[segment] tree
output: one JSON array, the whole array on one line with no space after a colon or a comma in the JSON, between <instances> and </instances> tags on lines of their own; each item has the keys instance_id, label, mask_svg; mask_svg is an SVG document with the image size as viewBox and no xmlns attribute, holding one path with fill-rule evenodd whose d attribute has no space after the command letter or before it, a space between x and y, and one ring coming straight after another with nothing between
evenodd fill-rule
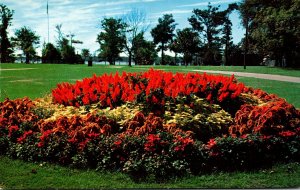
<instances>
[{"instance_id":1,"label":"tree","mask_svg":"<svg viewBox=\"0 0 300 190\"><path fill-rule=\"evenodd\" d=\"M224 19L224 11L219 11L219 7L213 7L209 2L207 9L204 10L196 9L193 10L193 14L188 20L195 31L198 31L200 35L205 41L206 45L204 55L204 62L207 64L216 64L217 60L216 59L216 55L219 55L222 43L221 43L220 39L221 27L223 23Z\"/></svg>"},{"instance_id":2,"label":"tree","mask_svg":"<svg viewBox=\"0 0 300 190\"><path fill-rule=\"evenodd\" d=\"M23 52L26 58L26 64L28 64L30 63L30 59L34 57L36 53L35 48L35 46L39 44L39 36L35 34L35 32L25 26L21 28L17 30L16 29L15 36L13 39L17 47L19 47Z\"/></svg>"},{"instance_id":3,"label":"tree","mask_svg":"<svg viewBox=\"0 0 300 190\"><path fill-rule=\"evenodd\" d=\"M278 0L268 1L249 0L245 1L242 1L240 5L240 10L243 21L245 21L246 33L248 32L249 40L247 37L244 44L250 43L254 46L258 53L262 55L268 55L277 61L277 65L290 66L294 67L299 66L299 61L300 56L299 52L300 42L300 27L299 29L300 21L300 15L299 13L300 5L298 0L290 0L282 1Z\"/></svg>"},{"instance_id":4,"label":"tree","mask_svg":"<svg viewBox=\"0 0 300 190\"><path fill-rule=\"evenodd\" d=\"M85 62L90 56L91 58L91 55L89 49L82 49L81 55L83 58Z\"/></svg>"},{"instance_id":5,"label":"tree","mask_svg":"<svg viewBox=\"0 0 300 190\"><path fill-rule=\"evenodd\" d=\"M12 46L12 45L9 39L8 40L7 31L8 28L11 24L11 22L14 11L9 9L6 5L0 4L0 62L3 63L9 62L13 62L14 59L12 53L13 53Z\"/></svg>"},{"instance_id":6,"label":"tree","mask_svg":"<svg viewBox=\"0 0 300 190\"><path fill-rule=\"evenodd\" d=\"M195 30L199 32L203 37L206 41L208 49L219 48L220 43L219 42L219 35L221 31L220 27L223 23L224 13L220 11L219 12L219 7L214 7L210 5L212 4L208 4L208 8L204 10L196 9L193 10L193 15L188 20L193 28Z\"/></svg>"},{"instance_id":7,"label":"tree","mask_svg":"<svg viewBox=\"0 0 300 190\"><path fill-rule=\"evenodd\" d=\"M137 35L138 35L145 32L146 31L148 27L146 25L146 16L145 12L135 8L133 8L130 12L125 15L124 16L122 20L123 20L125 28L124 29L125 34L124 34L126 38L125 39L125 44L124 44L126 52L127 52L128 56L128 65L131 66L132 59L133 55L134 57L133 52L134 54L133 49L137 49L134 46L134 39L136 39Z\"/></svg>"},{"instance_id":8,"label":"tree","mask_svg":"<svg viewBox=\"0 0 300 190\"><path fill-rule=\"evenodd\" d=\"M44 44L42 51L42 63L59 63L61 59L60 51L51 43L46 43L48 44Z\"/></svg>"},{"instance_id":9,"label":"tree","mask_svg":"<svg viewBox=\"0 0 300 190\"><path fill-rule=\"evenodd\" d=\"M124 24L121 19L108 18L104 18L101 22L101 27L103 31L97 36L97 41L100 45L100 49L101 51L100 53L101 57L106 58L106 59L110 64L111 65L115 65L115 62L124 47L125 42L124 29L125 28Z\"/></svg>"},{"instance_id":10,"label":"tree","mask_svg":"<svg viewBox=\"0 0 300 190\"><path fill-rule=\"evenodd\" d=\"M164 17L158 19L158 24L151 30L151 34L154 40L154 43L157 44L161 44L158 48L158 50L161 50L161 64L164 65L164 50L166 50L166 48L172 40L174 36L174 31L176 26L175 21L172 14L166 14L162 16Z\"/></svg>"},{"instance_id":11,"label":"tree","mask_svg":"<svg viewBox=\"0 0 300 190\"><path fill-rule=\"evenodd\" d=\"M177 29L176 42L177 52L179 53L183 53L183 60L186 66L189 64L187 63L191 63L194 54L199 51L200 45L200 39L198 33L193 31L191 28L184 28L186 29L178 30Z\"/></svg>"},{"instance_id":12,"label":"tree","mask_svg":"<svg viewBox=\"0 0 300 190\"><path fill-rule=\"evenodd\" d=\"M137 65L152 65L155 61L157 57L157 53L155 49L155 45L153 42L145 40L144 37L143 33L139 33L133 40L133 49L132 49L134 56L134 60Z\"/></svg>"},{"instance_id":13,"label":"tree","mask_svg":"<svg viewBox=\"0 0 300 190\"><path fill-rule=\"evenodd\" d=\"M57 39L57 45L61 55L61 61L64 63L68 63L72 64L82 62L82 61L79 56L78 57L75 53L75 49L72 45L72 43L74 43L73 37L76 35L72 34L66 35L62 32L62 24L58 24L60 25L56 25ZM69 41L67 37L71 37Z\"/></svg>"},{"instance_id":14,"label":"tree","mask_svg":"<svg viewBox=\"0 0 300 190\"><path fill-rule=\"evenodd\" d=\"M229 64L229 57L230 51L228 51L232 48L229 48L233 45L232 40L232 36L231 38L232 32L232 23L230 19L229 20L229 16L234 10L238 9L238 5L235 3L231 4L229 4L227 9L224 12L224 22L223 26L222 31L223 36L221 40L225 47L224 49L225 65Z\"/></svg>"}]
</instances>

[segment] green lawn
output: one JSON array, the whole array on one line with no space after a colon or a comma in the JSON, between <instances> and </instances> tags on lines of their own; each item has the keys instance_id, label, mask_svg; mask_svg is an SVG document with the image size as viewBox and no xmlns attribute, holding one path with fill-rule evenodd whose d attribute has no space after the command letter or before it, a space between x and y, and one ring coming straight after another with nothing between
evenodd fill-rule
<instances>
[{"instance_id":1,"label":"green lawn","mask_svg":"<svg viewBox=\"0 0 300 190\"><path fill-rule=\"evenodd\" d=\"M135 182L124 174L117 172L109 173L90 171L84 171L47 164L42 166L40 164L28 163L22 161L9 159L6 157L0 157L0 183L0 187L17 189L22 188L22 189L61 188L75 189L84 188L157 188L285 188L300 187L300 163L280 164L271 168L250 172L216 173L197 176L191 176L180 179L175 179L162 183L156 183L152 180L144 182Z\"/></svg>"},{"instance_id":2,"label":"green lawn","mask_svg":"<svg viewBox=\"0 0 300 190\"><path fill-rule=\"evenodd\" d=\"M90 171L82 171L48 164L41 166L39 164L29 163L0 156L0 188L78 188L164 188L273 188L300 187L300 167L299 163L281 164L268 169L250 172L240 172L228 173L224 172L204 175L200 176L191 176L180 179L174 179L165 183L157 183L150 181L139 183L133 181L127 176L119 172L109 173ZM104 73L127 72L136 72L150 69L147 67L107 66L98 66L88 67L85 65L44 65L36 64L32 65L18 64L0 64L1 69L0 76L1 102L6 97L13 99L26 96L32 98L36 98L50 93L52 88L55 88L57 83L64 82L74 82L85 77L90 77L94 74L100 75ZM300 93L300 85L296 83L282 82L242 77L237 78L248 86L252 86L256 88L260 88L270 93L274 93L286 99L300 109L300 102L298 97ZM289 70L277 68L261 67L247 67L246 72L277 74L300 77L300 70ZM242 67L184 67L160 66L154 68L177 72L187 72L190 70L199 69L243 71ZM15 69L28 69L26 70L13 70Z\"/></svg>"},{"instance_id":3,"label":"green lawn","mask_svg":"<svg viewBox=\"0 0 300 190\"><path fill-rule=\"evenodd\" d=\"M66 82L74 83L76 80L80 80L85 77L91 77L94 73L98 75L105 73L115 73L117 70L120 74L122 71L133 72L144 71L149 69L149 66L137 66L133 67L123 66L98 66L88 67L85 65L56 65L28 64L30 65L22 64L1 64L0 82L1 86L0 101L3 101L6 96L12 99L27 96L31 98L35 98L40 97L51 92L51 89L55 88L57 83ZM270 93L274 93L282 97L288 99L286 100L300 109L300 102L298 99L300 92L300 87L299 83L294 83L274 81L251 78L241 77L240 76L239 81L243 82L248 86L252 86L256 88L260 88ZM157 66L156 69L162 69L175 72L188 72L195 69L218 70L244 71L243 67L234 67L230 66L226 67L202 66L186 67L164 66ZM278 68L264 67L247 67L246 72L252 72L287 75L300 77L300 70L290 70ZM12 70L14 69L29 69L27 70Z\"/></svg>"}]
</instances>

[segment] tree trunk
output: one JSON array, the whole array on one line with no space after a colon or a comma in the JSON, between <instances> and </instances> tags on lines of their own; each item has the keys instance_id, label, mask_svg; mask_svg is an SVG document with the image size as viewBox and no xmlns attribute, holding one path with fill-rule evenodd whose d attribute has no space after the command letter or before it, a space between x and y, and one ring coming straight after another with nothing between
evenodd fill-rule
<instances>
[{"instance_id":1,"label":"tree trunk","mask_svg":"<svg viewBox=\"0 0 300 190\"><path fill-rule=\"evenodd\" d=\"M225 55L224 54L225 58L225 62L224 65L227 66L228 64L228 43L226 42L224 53Z\"/></svg>"},{"instance_id":2,"label":"tree trunk","mask_svg":"<svg viewBox=\"0 0 300 190\"><path fill-rule=\"evenodd\" d=\"M161 52L161 65L164 65L164 43L162 43L162 45L161 49L162 47Z\"/></svg>"},{"instance_id":3,"label":"tree trunk","mask_svg":"<svg viewBox=\"0 0 300 190\"><path fill-rule=\"evenodd\" d=\"M248 52L248 32L249 28L248 21L248 17L246 20L246 26L245 41L244 56L244 69L246 69L246 56Z\"/></svg>"},{"instance_id":4,"label":"tree trunk","mask_svg":"<svg viewBox=\"0 0 300 190\"><path fill-rule=\"evenodd\" d=\"M25 56L26 56L26 60L25 63L28 64L30 63L30 57L29 53L26 53Z\"/></svg>"},{"instance_id":5,"label":"tree trunk","mask_svg":"<svg viewBox=\"0 0 300 190\"><path fill-rule=\"evenodd\" d=\"M132 52L131 51L127 51L129 52L128 62L128 66L131 67L132 66L131 61L132 63Z\"/></svg>"}]
</instances>

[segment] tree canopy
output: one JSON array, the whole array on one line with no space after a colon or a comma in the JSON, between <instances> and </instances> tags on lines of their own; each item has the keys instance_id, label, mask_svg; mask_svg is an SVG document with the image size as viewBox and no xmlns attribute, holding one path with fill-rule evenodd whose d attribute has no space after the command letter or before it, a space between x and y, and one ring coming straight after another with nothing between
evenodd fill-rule
<instances>
[{"instance_id":1,"label":"tree canopy","mask_svg":"<svg viewBox=\"0 0 300 190\"><path fill-rule=\"evenodd\" d=\"M250 0L243 0L240 5L240 10L243 23L249 30L249 42L258 53L264 55L268 55L277 61L277 65L284 65L286 64L290 66L299 66L300 51L300 12L299 14L300 4L299 0L287 0L283 1L277 0L268 1Z\"/></svg>"},{"instance_id":2,"label":"tree canopy","mask_svg":"<svg viewBox=\"0 0 300 190\"><path fill-rule=\"evenodd\" d=\"M227 9L220 10L220 6L213 6L209 2L206 9L199 9L197 8L192 11L192 16L187 19L191 27L178 30L176 36L174 32L177 25L172 14L166 14L158 18L158 23L149 31L154 40L150 41L144 37L146 31L150 25L146 19L146 12L139 9L135 8L128 12L120 18L104 18L101 22L101 30L97 36L97 41L100 45L99 56L111 64L115 63L121 53L127 54L128 58L128 64L130 67L133 59L138 64L148 64L152 63L158 51L161 51L161 55L160 64L166 64L165 57L165 51L169 49L175 53L175 64L177 53L182 53L186 64L191 62L196 54L196 58L201 57L201 63L209 65L213 65L241 63L244 55L244 66L246 66L246 60L255 64L262 62L264 56L276 60L277 66L299 67L300 51L300 4L299 0L273 0L269 1L249 0L243 0L238 3L229 4ZM14 48L17 47L21 49L26 57L26 63L29 63L31 58L36 56L36 48L39 43L39 36L29 28L25 26L15 31L15 37L10 39L8 36L8 30L12 23L14 11L9 9L6 5L0 3L0 62L14 62ZM49 43L44 45L42 51L42 62L48 62L73 63L82 62L81 57L88 57L85 51L81 56L76 53L73 44L84 43L74 38L75 34L70 32L66 35L61 31L62 25L57 25L56 30L58 35L56 45ZM239 45L233 44L232 37L232 23L229 15L235 10L239 11L242 25L245 29L245 36L239 43ZM156 46L157 52L152 49ZM256 60L252 59L254 56Z\"/></svg>"},{"instance_id":3,"label":"tree canopy","mask_svg":"<svg viewBox=\"0 0 300 190\"><path fill-rule=\"evenodd\" d=\"M34 57L36 53L35 48L37 47L35 46L39 44L39 39L40 37L33 31L29 28L25 26L21 28L16 30L15 32L15 36L13 39L17 47L19 47L23 52L26 58L26 64L28 64L30 63L30 59Z\"/></svg>"},{"instance_id":4,"label":"tree canopy","mask_svg":"<svg viewBox=\"0 0 300 190\"><path fill-rule=\"evenodd\" d=\"M14 11L9 9L6 5L0 4L0 59L1 57L0 62L3 63L9 62L13 62L13 58L14 59L12 54L13 52L12 45L8 37L7 32L8 27L11 25L11 22L13 18Z\"/></svg>"},{"instance_id":5,"label":"tree canopy","mask_svg":"<svg viewBox=\"0 0 300 190\"><path fill-rule=\"evenodd\" d=\"M110 64L111 65L115 65L115 62L119 55L122 51L124 47L125 41L124 30L125 26L121 19L109 18L104 18L101 22L101 26L102 30L99 35L98 33L97 41L100 45L100 53L101 57L106 59Z\"/></svg>"},{"instance_id":6,"label":"tree canopy","mask_svg":"<svg viewBox=\"0 0 300 190\"><path fill-rule=\"evenodd\" d=\"M175 34L174 33L174 32L176 25L175 21L172 14L166 14L162 16L164 17L158 19L158 24L151 30L151 34L153 38L154 43L157 44L161 44L158 48L158 50L161 50L161 64L164 65L164 50L166 50L166 48L172 40Z\"/></svg>"},{"instance_id":7,"label":"tree canopy","mask_svg":"<svg viewBox=\"0 0 300 190\"><path fill-rule=\"evenodd\" d=\"M198 33L194 31L190 28L185 28L181 30L177 30L177 34L174 42L176 45L177 49L176 49L178 53L183 53L183 58L185 65L188 65L192 60L194 54L200 50L200 39Z\"/></svg>"},{"instance_id":8,"label":"tree canopy","mask_svg":"<svg viewBox=\"0 0 300 190\"><path fill-rule=\"evenodd\" d=\"M61 55L59 49L58 49L51 43L46 43L48 44L44 44L42 51L42 63L59 63L61 59Z\"/></svg>"},{"instance_id":9,"label":"tree canopy","mask_svg":"<svg viewBox=\"0 0 300 190\"><path fill-rule=\"evenodd\" d=\"M157 54L155 48L155 44L151 41L149 41L145 40L144 35L143 33L139 33L133 40L133 44L134 44L133 48L134 60L137 65L152 65L157 57Z\"/></svg>"}]
</instances>

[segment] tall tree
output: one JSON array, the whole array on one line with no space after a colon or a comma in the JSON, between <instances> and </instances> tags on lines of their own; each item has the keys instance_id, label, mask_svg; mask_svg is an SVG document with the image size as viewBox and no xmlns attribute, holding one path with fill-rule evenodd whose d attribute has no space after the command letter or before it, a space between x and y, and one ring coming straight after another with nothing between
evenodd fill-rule
<instances>
[{"instance_id":1,"label":"tall tree","mask_svg":"<svg viewBox=\"0 0 300 190\"><path fill-rule=\"evenodd\" d=\"M249 38L256 49L259 54L264 55L269 55L276 60L278 65L285 65L284 62L289 66L299 67L300 49L300 12L299 14L300 6L299 0L289 0L283 1L277 0L267 1L249 0L241 1L240 8L242 18L247 21Z\"/></svg>"},{"instance_id":2,"label":"tall tree","mask_svg":"<svg viewBox=\"0 0 300 190\"><path fill-rule=\"evenodd\" d=\"M178 30L177 31L176 39L177 49L179 53L183 53L183 59L186 66L191 62L194 54L199 51L200 45L200 39L198 33L193 31L191 28L184 28L186 29Z\"/></svg>"},{"instance_id":3,"label":"tall tree","mask_svg":"<svg viewBox=\"0 0 300 190\"><path fill-rule=\"evenodd\" d=\"M195 30L199 32L200 34L206 41L208 49L219 47L219 35L221 31L221 27L220 27L223 23L224 13L220 11L219 12L219 7L213 7L209 2L207 9L203 10L199 9L195 9L193 10L193 14L188 20L193 28Z\"/></svg>"},{"instance_id":4,"label":"tall tree","mask_svg":"<svg viewBox=\"0 0 300 190\"><path fill-rule=\"evenodd\" d=\"M91 58L90 50L88 49L82 49L81 54L81 55L83 58L85 62L90 56Z\"/></svg>"},{"instance_id":5,"label":"tall tree","mask_svg":"<svg viewBox=\"0 0 300 190\"><path fill-rule=\"evenodd\" d=\"M13 51L12 49L12 45L9 39L8 40L7 31L8 28L11 24L11 20L13 19L12 15L13 16L14 11L9 9L6 5L0 4L0 59L1 57L0 62L3 63L9 62L13 61L13 57L12 55Z\"/></svg>"},{"instance_id":6,"label":"tall tree","mask_svg":"<svg viewBox=\"0 0 300 190\"><path fill-rule=\"evenodd\" d=\"M57 39L57 45L61 55L61 59L62 63L69 63L73 64L79 61L78 59L77 61L77 57L75 53L75 49L72 45L73 37L75 36L74 34L66 35L62 32L62 24L58 24L60 25L56 25ZM70 40L67 38L68 36L70 39Z\"/></svg>"},{"instance_id":7,"label":"tall tree","mask_svg":"<svg viewBox=\"0 0 300 190\"><path fill-rule=\"evenodd\" d=\"M221 40L224 45L224 50L225 64L226 66L229 62L230 47L233 45L232 40L232 23L229 17L232 12L233 11L238 9L238 5L235 3L231 4L229 4L227 9L224 12L224 21L222 30L222 34L223 36Z\"/></svg>"},{"instance_id":8,"label":"tall tree","mask_svg":"<svg viewBox=\"0 0 300 190\"><path fill-rule=\"evenodd\" d=\"M151 41L149 41L145 40L143 33L139 33L133 40L133 49L132 49L134 56L134 60L137 65L152 65L155 61L157 57L157 53L155 49L155 44Z\"/></svg>"},{"instance_id":9,"label":"tall tree","mask_svg":"<svg viewBox=\"0 0 300 190\"><path fill-rule=\"evenodd\" d=\"M194 30L198 31L200 35L205 41L206 45L204 55L205 62L208 64L214 64L218 61L215 59L216 55L220 54L221 44L220 37L222 26L224 19L224 11L219 11L219 7L216 7L212 6L209 2L207 9L203 10L199 9L195 9L193 10L193 14L188 20L193 28Z\"/></svg>"},{"instance_id":10,"label":"tall tree","mask_svg":"<svg viewBox=\"0 0 300 190\"><path fill-rule=\"evenodd\" d=\"M132 10L125 15L124 15L122 19L124 23L125 29L124 28L125 36L125 49L128 55L128 65L131 66L132 59L133 55L134 57L133 52L134 54L133 49L137 49L134 46L134 40L137 36L138 35L145 32L146 31L148 27L146 21L146 13L140 9L134 8Z\"/></svg>"},{"instance_id":11,"label":"tall tree","mask_svg":"<svg viewBox=\"0 0 300 190\"><path fill-rule=\"evenodd\" d=\"M155 45L160 43L160 45L157 50L161 50L161 64L164 65L164 51L168 46L171 41L172 43L172 40L174 36L174 32L176 25L175 21L172 14L167 14L163 15L163 17L158 19L158 24L151 30L151 34L154 40Z\"/></svg>"},{"instance_id":12,"label":"tall tree","mask_svg":"<svg viewBox=\"0 0 300 190\"><path fill-rule=\"evenodd\" d=\"M48 44L44 44L42 51L42 63L59 63L61 59L60 51L51 43L46 43Z\"/></svg>"},{"instance_id":13,"label":"tall tree","mask_svg":"<svg viewBox=\"0 0 300 190\"><path fill-rule=\"evenodd\" d=\"M124 24L121 19L109 18L104 18L101 22L101 27L103 31L98 34L97 39L97 41L100 45L100 51L101 49L100 55L107 60L110 64L111 65L115 65L115 62L124 47L125 42L124 29L125 28Z\"/></svg>"},{"instance_id":14,"label":"tall tree","mask_svg":"<svg viewBox=\"0 0 300 190\"><path fill-rule=\"evenodd\" d=\"M37 44L38 46L39 42L39 38L41 38L33 31L25 26L15 31L15 36L13 39L17 47L19 47L23 52L26 58L26 64L28 64L30 63L30 59L35 56L36 52L35 49Z\"/></svg>"}]
</instances>

